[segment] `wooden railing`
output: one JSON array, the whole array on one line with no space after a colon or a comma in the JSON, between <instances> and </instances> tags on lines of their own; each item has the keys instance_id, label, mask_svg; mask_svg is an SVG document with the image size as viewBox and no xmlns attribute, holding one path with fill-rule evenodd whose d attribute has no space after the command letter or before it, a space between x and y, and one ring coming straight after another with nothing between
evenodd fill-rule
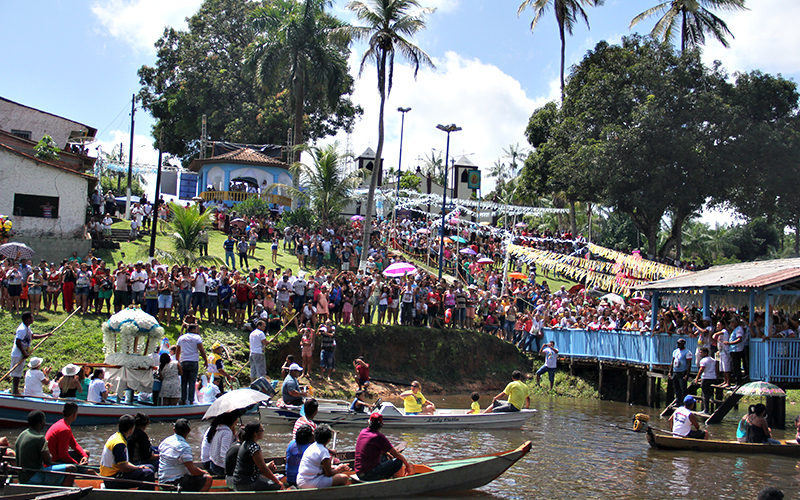
<instances>
[{"instance_id":1,"label":"wooden railing","mask_svg":"<svg viewBox=\"0 0 800 500\"><path fill-rule=\"evenodd\" d=\"M271 204L275 203L276 204L286 206L291 206L291 198L282 195L262 193L250 193L239 191L205 191L200 194L200 197L207 201L215 200L222 201L241 202L253 197L258 197Z\"/></svg>"}]
</instances>

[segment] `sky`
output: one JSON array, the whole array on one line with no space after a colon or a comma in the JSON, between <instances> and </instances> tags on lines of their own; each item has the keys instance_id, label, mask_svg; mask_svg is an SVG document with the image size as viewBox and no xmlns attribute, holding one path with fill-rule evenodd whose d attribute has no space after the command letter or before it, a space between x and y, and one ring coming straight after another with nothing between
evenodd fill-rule
<instances>
[{"instance_id":1,"label":"sky","mask_svg":"<svg viewBox=\"0 0 800 500\"><path fill-rule=\"evenodd\" d=\"M515 143L527 147L524 132L529 116L539 107L559 97L559 40L555 17L551 9L531 33L532 10L517 16L519 0L421 0L421 5L437 9L427 17L427 28L414 40L432 59L436 68L421 68L415 80L412 68L400 60L396 62L393 88L386 105L386 140L383 156L386 168L398 166L401 120L397 107L411 107L405 118L401 169L415 168L433 149L444 153L447 138L435 125L455 123L464 130L450 134L450 155L457 159L464 154L484 171L484 193L494 186L486 171L497 161L509 162L502 151ZM202 0L3 0L4 29L0 31L1 61L0 96L98 128L98 142L90 146L110 151L114 144L125 143L128 149L131 97L141 87L136 72L142 65L156 64L154 44L167 26L185 30L185 18L196 12ZM719 59L728 72L759 70L797 80L800 75L800 32L790 20L800 18L800 2L793 0L748 0L746 12L717 12L727 23L735 38L730 39L730 49L708 38L703 56L706 63ZM656 21L649 19L629 30L630 19L657 3L653 0L607 0L602 7L586 7L590 25L577 24L566 46L566 66L578 63L601 39L615 44L632 31L647 34ZM350 137L351 148L356 157L368 147L377 148L378 97L375 67L368 65L356 82L353 100L366 110ZM155 164L157 156L150 133L153 119L139 108L135 115L134 157L140 162ZM332 13L347 22L358 24L343 0L333 2ZM350 62L352 75L357 76L363 46L354 45ZM705 221L730 220L729 214L705 214ZM339 140L344 148L348 138L343 134L325 141Z\"/></svg>"}]
</instances>

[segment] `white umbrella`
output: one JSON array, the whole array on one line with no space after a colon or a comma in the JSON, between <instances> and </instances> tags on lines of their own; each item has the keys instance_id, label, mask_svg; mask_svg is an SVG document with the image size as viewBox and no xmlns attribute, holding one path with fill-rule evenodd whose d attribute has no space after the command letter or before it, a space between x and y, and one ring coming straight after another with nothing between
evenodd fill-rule
<instances>
[{"instance_id":1,"label":"white umbrella","mask_svg":"<svg viewBox=\"0 0 800 500\"><path fill-rule=\"evenodd\" d=\"M245 409L251 406L270 399L267 395L259 391L247 388L243 388L232 391L226 393L217 399L209 408L204 415L202 419L209 419L223 414Z\"/></svg>"}]
</instances>

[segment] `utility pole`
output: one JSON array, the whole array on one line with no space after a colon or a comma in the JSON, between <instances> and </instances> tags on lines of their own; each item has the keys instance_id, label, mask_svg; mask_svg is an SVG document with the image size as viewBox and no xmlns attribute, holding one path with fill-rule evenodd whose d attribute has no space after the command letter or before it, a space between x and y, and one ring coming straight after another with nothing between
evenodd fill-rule
<instances>
[{"instance_id":1,"label":"utility pole","mask_svg":"<svg viewBox=\"0 0 800 500\"><path fill-rule=\"evenodd\" d=\"M135 111L135 93L132 97L131 120L130 140L129 159L127 182L128 182L127 189L127 194L125 216L126 220L130 218L131 202L132 171L134 139Z\"/></svg>"},{"instance_id":2,"label":"utility pole","mask_svg":"<svg viewBox=\"0 0 800 500\"><path fill-rule=\"evenodd\" d=\"M154 255L156 240L156 230L158 226L158 215L160 196L160 186L162 170L162 151L161 136L159 139L159 147L157 167L157 174L152 213L151 234L151 238L149 252L149 257L152 259ZM161 134L163 137L163 132Z\"/></svg>"},{"instance_id":3,"label":"utility pole","mask_svg":"<svg viewBox=\"0 0 800 500\"><path fill-rule=\"evenodd\" d=\"M404 122L405 114L412 109L410 107L404 108L399 106L397 111L401 113L401 131L399 153L397 176L396 195L394 215L395 220L398 212L399 196L401 174L402 154L403 142Z\"/></svg>"}]
</instances>

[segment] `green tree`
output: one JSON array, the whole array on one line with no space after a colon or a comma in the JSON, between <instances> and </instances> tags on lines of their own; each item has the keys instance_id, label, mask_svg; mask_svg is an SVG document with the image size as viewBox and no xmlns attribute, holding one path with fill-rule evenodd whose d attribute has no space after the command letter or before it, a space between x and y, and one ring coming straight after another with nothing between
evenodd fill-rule
<instances>
[{"instance_id":1,"label":"green tree","mask_svg":"<svg viewBox=\"0 0 800 500\"><path fill-rule=\"evenodd\" d=\"M353 81L348 72L347 59L349 52L348 45L328 37L330 31L343 25L340 21L324 12L328 0L276 0L256 9L251 15L254 28L260 34L247 50L247 66L254 71L256 80L267 91L275 91L285 87L289 92L292 115L293 145L304 144L304 123L306 119L306 110L313 107L312 103L324 104L324 111L333 116L340 114L352 116L352 111L361 112L360 107L354 109L348 98L343 100L341 96L352 93ZM289 161L290 165L299 161L299 149L294 149L297 154Z\"/></svg>"},{"instance_id":2,"label":"green tree","mask_svg":"<svg viewBox=\"0 0 800 500\"><path fill-rule=\"evenodd\" d=\"M560 81L561 97L563 102L565 90L565 81L564 77L565 69L565 34L572 35L574 26L581 17L589 27L588 17L583 7L586 6L598 6L603 4L605 0L525 0L520 6L517 13L519 17L526 8L531 8L534 12L534 17L530 26L532 32L540 20L546 13L551 5L553 6L559 31L559 35L561 43L560 58Z\"/></svg>"},{"instance_id":3,"label":"green tree","mask_svg":"<svg viewBox=\"0 0 800 500\"><path fill-rule=\"evenodd\" d=\"M237 213L248 217L258 217L270 215L270 204L265 200L258 197L251 197L236 205L235 209Z\"/></svg>"},{"instance_id":4,"label":"green tree","mask_svg":"<svg viewBox=\"0 0 800 500\"><path fill-rule=\"evenodd\" d=\"M156 120L151 134L156 138L162 134L163 150L175 155L186 165L199 154L203 115L207 115L207 135L214 140L262 144L286 144L286 132L291 126L292 111L289 90L284 84L266 92L245 67L247 48L267 33L256 33L250 16L265 3L261 1L244 2L237 0L205 0L196 14L187 19L188 29L183 31L168 27L156 43L157 59L154 66L142 66L138 71L141 87L137 98ZM304 129L307 138L316 139L330 135L341 129L350 129L360 111L350 103L348 96L353 86L342 89L341 100L335 109L331 109L327 101L313 98L306 108L307 122Z\"/></svg>"},{"instance_id":5,"label":"green tree","mask_svg":"<svg viewBox=\"0 0 800 500\"><path fill-rule=\"evenodd\" d=\"M376 160L377 164L371 178L366 207L367 222L371 219L375 205L375 194L384 144L384 111L386 99L392 88L394 61L397 54L409 61L414 69L415 79L420 66L435 67L430 58L424 51L409 40L413 36L425 28L425 16L433 12L431 8L422 8L416 0L367 0L366 2L352 1L347 4L347 8L354 12L363 26L347 26L338 29L340 33L353 40L367 42L367 47L361 59L359 74L363 73L365 65L370 61L375 62L380 100ZM365 227L362 246L361 265L366 262L370 246L371 236L371 223L367 223Z\"/></svg>"},{"instance_id":6,"label":"green tree","mask_svg":"<svg viewBox=\"0 0 800 500\"><path fill-rule=\"evenodd\" d=\"M705 43L706 33L710 34L725 47L729 47L727 36L733 37L725 22L714 14L708 9L716 9L729 11L746 10L745 0L667 0L637 15L630 23L630 29L641 21L654 16L660 16L650 33L652 37L665 42L671 42L677 34L677 28L680 23L681 51L691 48L698 48Z\"/></svg>"},{"instance_id":7,"label":"green tree","mask_svg":"<svg viewBox=\"0 0 800 500\"><path fill-rule=\"evenodd\" d=\"M49 134L44 134L42 138L38 142L34 148L35 154L36 157L43 160L48 161L58 160L59 156L58 154L61 150Z\"/></svg>"},{"instance_id":8,"label":"green tree","mask_svg":"<svg viewBox=\"0 0 800 500\"><path fill-rule=\"evenodd\" d=\"M339 142L322 147L312 147L306 148L311 154L312 164L296 163L290 168L293 178L299 179L300 189L280 184L274 184L268 187L268 191L276 187L285 187L292 197L302 200L310 205L319 218L321 223L326 227L336 220L341 218L342 211L352 198L354 191L362 181L364 173L360 169L346 174L343 155L339 151Z\"/></svg>"},{"instance_id":9,"label":"green tree","mask_svg":"<svg viewBox=\"0 0 800 500\"><path fill-rule=\"evenodd\" d=\"M730 230L726 232L725 242L733 248L733 256L740 261L750 261L767 258L778 249L780 242L780 234L776 228L763 218L756 218L743 225L733 226Z\"/></svg>"},{"instance_id":10,"label":"green tree","mask_svg":"<svg viewBox=\"0 0 800 500\"><path fill-rule=\"evenodd\" d=\"M167 262L186 265L194 267L202 263L220 262L219 258L200 255L199 251L200 247L199 234L201 230L209 230L213 223L213 216L209 210L202 214L196 204L184 207L179 204L170 202L169 206L171 218L168 226L173 245L173 251L156 248L156 255L158 259Z\"/></svg>"},{"instance_id":11,"label":"green tree","mask_svg":"<svg viewBox=\"0 0 800 500\"><path fill-rule=\"evenodd\" d=\"M432 181L437 183L443 186L445 183L445 166L442 152L432 150L429 155L423 158L422 172L426 175L430 175Z\"/></svg>"}]
</instances>

